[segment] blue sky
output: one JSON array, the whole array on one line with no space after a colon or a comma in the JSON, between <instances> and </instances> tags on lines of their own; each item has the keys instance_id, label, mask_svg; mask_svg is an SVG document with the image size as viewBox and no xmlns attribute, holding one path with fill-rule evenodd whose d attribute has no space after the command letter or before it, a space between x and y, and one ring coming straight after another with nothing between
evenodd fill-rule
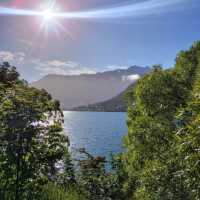
<instances>
[{"instance_id":1,"label":"blue sky","mask_svg":"<svg viewBox=\"0 0 200 200\"><path fill-rule=\"evenodd\" d=\"M80 13L85 17L65 18L59 18L53 17L47 20L42 16L31 16L5 15L0 15L0 58L1 61L9 61L13 64L16 65L22 76L30 81L36 80L47 74L67 74L92 73L109 69L122 68L132 65L151 66L154 64L161 64L165 67L169 67L173 66L176 55L180 50L189 48L193 42L200 39L200 0L96 0L57 0L51 12L62 13ZM0 14L3 8L7 8L40 11L49 9L47 5L49 1L12 0L10 1L4 0L0 2Z\"/></svg>"}]
</instances>

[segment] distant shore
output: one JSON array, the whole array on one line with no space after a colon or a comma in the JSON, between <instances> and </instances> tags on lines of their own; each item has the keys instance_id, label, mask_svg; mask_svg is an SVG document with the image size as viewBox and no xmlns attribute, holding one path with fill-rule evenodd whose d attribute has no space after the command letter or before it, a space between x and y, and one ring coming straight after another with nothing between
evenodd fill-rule
<instances>
[{"instance_id":1,"label":"distant shore","mask_svg":"<svg viewBox=\"0 0 200 200\"><path fill-rule=\"evenodd\" d=\"M103 112L112 113L116 112L121 113L125 113L128 111L116 111L112 110L114 111L102 110L84 110L70 109L62 109L65 113L65 111L78 112Z\"/></svg>"}]
</instances>

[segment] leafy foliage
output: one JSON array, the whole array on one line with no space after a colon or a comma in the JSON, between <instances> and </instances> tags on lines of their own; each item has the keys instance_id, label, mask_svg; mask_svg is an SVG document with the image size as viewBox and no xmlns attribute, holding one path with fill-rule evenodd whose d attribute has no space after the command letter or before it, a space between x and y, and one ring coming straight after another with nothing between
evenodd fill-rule
<instances>
[{"instance_id":1,"label":"leafy foliage","mask_svg":"<svg viewBox=\"0 0 200 200\"><path fill-rule=\"evenodd\" d=\"M83 191L85 191L85 194L88 200L95 200L99 199L104 200L119 200L123 199L123 193L120 186L122 186L120 182L120 180L118 174L110 171L110 172L107 171L105 165L106 161L104 157L95 157L90 154L83 149L81 149L81 153L86 155L86 159L80 161L80 171L78 179L78 182ZM113 167L115 162L116 165L117 163L117 159L116 161L113 157Z\"/></svg>"},{"instance_id":2,"label":"leafy foliage","mask_svg":"<svg viewBox=\"0 0 200 200\"><path fill-rule=\"evenodd\" d=\"M168 70L164 70L159 66L155 66L153 71L138 82L137 86L134 92L130 93L129 98L129 103L134 98L134 102L130 103L128 114L128 126L129 130L128 134L125 138L125 143L127 150L123 155L124 167L128 177L124 182L124 188L126 191L128 199L154 200L164 199L168 200L173 199L199 199L200 195L199 190L200 185L199 174L199 130L199 115L200 111L199 96L200 89L199 85L200 79L199 75L200 69L200 42L196 42L188 51L183 51L177 56L175 68Z\"/></svg>"},{"instance_id":3,"label":"leafy foliage","mask_svg":"<svg viewBox=\"0 0 200 200\"><path fill-rule=\"evenodd\" d=\"M0 136L1 140L0 147L0 199L24 199L37 198L37 193L42 185L56 176L58 172L57 163L62 162L64 158L68 156L67 143L67 138L61 133L62 129L63 115L57 101L53 101L50 95L45 90L38 90L34 88L30 88L24 81L19 80L19 74L16 72L14 67L11 67L8 63L4 63L0 68L0 85L1 91L0 106Z\"/></svg>"},{"instance_id":4,"label":"leafy foliage","mask_svg":"<svg viewBox=\"0 0 200 200\"><path fill-rule=\"evenodd\" d=\"M75 189L69 187L67 191L63 189L63 188L52 183L47 183L49 184L45 185L42 191L41 198L39 199L44 200L75 200L85 200L84 195L82 194L78 194Z\"/></svg>"}]
</instances>

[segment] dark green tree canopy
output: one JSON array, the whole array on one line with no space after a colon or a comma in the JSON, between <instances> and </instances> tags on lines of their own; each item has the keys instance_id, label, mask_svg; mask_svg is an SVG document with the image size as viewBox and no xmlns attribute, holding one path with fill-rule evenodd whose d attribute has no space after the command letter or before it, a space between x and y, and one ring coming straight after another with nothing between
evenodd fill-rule
<instances>
[{"instance_id":1,"label":"dark green tree canopy","mask_svg":"<svg viewBox=\"0 0 200 200\"><path fill-rule=\"evenodd\" d=\"M68 150L68 141L62 132L63 115L58 101L54 101L48 93L44 90L40 90L30 87L23 81L19 80L19 75L14 67L12 67L7 63L3 63L0 67L0 94L0 139L1 137L0 149L0 199L27 199L31 196L33 198L40 186L49 180L53 180L54 176L59 172L58 163L69 157Z\"/></svg>"},{"instance_id":2,"label":"dark green tree canopy","mask_svg":"<svg viewBox=\"0 0 200 200\"><path fill-rule=\"evenodd\" d=\"M199 160L200 156L199 152L200 142L199 144L200 110L200 46L200 42L195 42L189 50L180 52L177 56L175 68L164 70L159 66L155 66L151 73L147 75L142 79L138 81L136 88L130 95L130 99L134 99L134 104L129 105L128 116L128 134L125 138L126 151L122 157L127 178L124 182L124 188L127 192L128 199L147 200L158 200L162 199L171 200L177 199L184 200L196 200L200 198L200 173Z\"/></svg>"}]
</instances>

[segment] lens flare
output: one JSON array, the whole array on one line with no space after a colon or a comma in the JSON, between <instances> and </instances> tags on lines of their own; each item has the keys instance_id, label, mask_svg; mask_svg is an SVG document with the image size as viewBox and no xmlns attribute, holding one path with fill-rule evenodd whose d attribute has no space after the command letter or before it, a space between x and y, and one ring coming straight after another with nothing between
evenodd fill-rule
<instances>
[{"instance_id":1,"label":"lens flare","mask_svg":"<svg viewBox=\"0 0 200 200\"><path fill-rule=\"evenodd\" d=\"M148 0L144 1L135 3L124 4L120 6L116 6L112 7L93 10L84 11L80 12L54 12L50 9L51 10L47 9L46 11L35 11L31 10L15 9L10 8L0 7L0 15L16 15L23 16L42 16L46 18L46 19L55 18L81 19L107 19L111 18L112 19L116 18L133 17L143 16L151 14L154 14L162 12L166 12L171 9L172 9L174 5L181 5L181 3L185 2L189 2L189 0L169 0L165 1L161 0Z\"/></svg>"},{"instance_id":2,"label":"lens flare","mask_svg":"<svg viewBox=\"0 0 200 200\"><path fill-rule=\"evenodd\" d=\"M42 12L42 17L43 15L44 20L48 21L52 19L53 17L53 12L49 9L46 10Z\"/></svg>"}]
</instances>

